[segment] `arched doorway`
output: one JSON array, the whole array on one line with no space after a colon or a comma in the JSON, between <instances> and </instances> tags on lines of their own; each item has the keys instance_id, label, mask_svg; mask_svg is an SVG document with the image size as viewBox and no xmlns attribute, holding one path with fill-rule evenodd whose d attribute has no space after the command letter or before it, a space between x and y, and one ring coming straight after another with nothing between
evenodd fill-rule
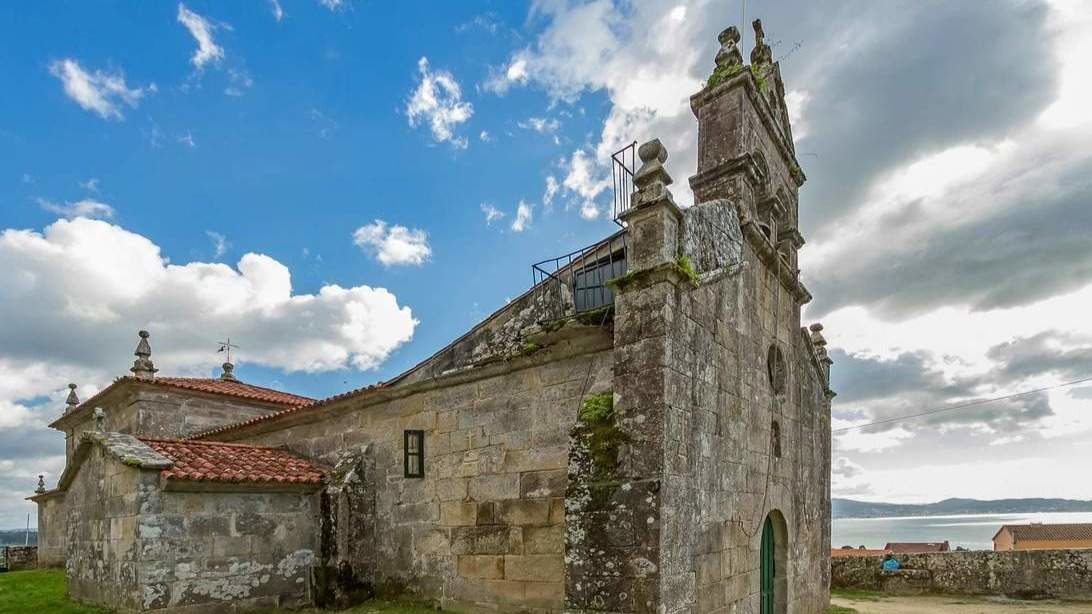
<instances>
[{"instance_id":1,"label":"arched doorway","mask_svg":"<svg viewBox=\"0 0 1092 614\"><path fill-rule=\"evenodd\" d=\"M764 524L761 541L760 586L760 614L774 614L774 579L776 574L775 547L775 537L771 518L767 517Z\"/></svg>"},{"instance_id":2,"label":"arched doorway","mask_svg":"<svg viewBox=\"0 0 1092 614\"><path fill-rule=\"evenodd\" d=\"M776 510L767 516L763 525L760 549L760 614L784 614L786 610L787 575L786 570L787 532L783 517Z\"/></svg>"}]
</instances>

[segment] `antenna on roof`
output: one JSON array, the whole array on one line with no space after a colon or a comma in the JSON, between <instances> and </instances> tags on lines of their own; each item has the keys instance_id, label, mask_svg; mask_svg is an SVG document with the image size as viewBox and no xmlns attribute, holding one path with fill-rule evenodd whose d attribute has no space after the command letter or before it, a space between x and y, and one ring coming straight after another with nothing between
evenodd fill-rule
<instances>
[{"instance_id":1,"label":"antenna on roof","mask_svg":"<svg viewBox=\"0 0 1092 614\"><path fill-rule=\"evenodd\" d=\"M218 353L222 353L226 352L226 361L230 363L231 362L231 349L240 349L240 347L231 343L230 337L228 337L226 341L221 341L217 342L219 345Z\"/></svg>"},{"instance_id":2,"label":"antenna on roof","mask_svg":"<svg viewBox=\"0 0 1092 614\"><path fill-rule=\"evenodd\" d=\"M226 359L222 366L223 370L220 379L226 381L238 381L233 372L234 366L231 359L231 349L239 349L239 346L232 344L229 336L226 341L222 341L218 342L219 346L218 353L226 353Z\"/></svg>"}]
</instances>

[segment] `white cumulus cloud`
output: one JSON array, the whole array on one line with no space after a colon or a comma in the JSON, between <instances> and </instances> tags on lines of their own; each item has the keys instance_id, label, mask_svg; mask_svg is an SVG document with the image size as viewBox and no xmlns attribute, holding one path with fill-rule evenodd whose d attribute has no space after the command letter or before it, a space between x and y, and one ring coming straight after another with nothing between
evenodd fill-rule
<instances>
[{"instance_id":1,"label":"white cumulus cloud","mask_svg":"<svg viewBox=\"0 0 1092 614\"><path fill-rule=\"evenodd\" d=\"M506 215L491 203L481 203L480 207L485 217L487 225L491 225L495 221L502 219Z\"/></svg>"},{"instance_id":2,"label":"white cumulus cloud","mask_svg":"<svg viewBox=\"0 0 1092 614\"><path fill-rule=\"evenodd\" d=\"M458 148L465 148L469 145L466 137L456 135L454 131L459 125L469 120L473 114L473 105L463 100L461 88L451 73L445 70L431 70L427 57L421 57L418 63L420 80L407 103L405 110L410 126L415 127L422 123L427 124L436 142L448 142Z\"/></svg>"},{"instance_id":3,"label":"white cumulus cloud","mask_svg":"<svg viewBox=\"0 0 1092 614\"><path fill-rule=\"evenodd\" d=\"M61 81L66 95L86 110L92 111L105 119L124 119L119 104L124 104L134 108L138 106L140 100L146 93L155 91L154 84L144 88L132 88L127 85L122 71L108 72L100 70L89 72L82 67L76 59L66 58L51 63L49 73Z\"/></svg>"},{"instance_id":4,"label":"white cumulus cloud","mask_svg":"<svg viewBox=\"0 0 1092 614\"><path fill-rule=\"evenodd\" d=\"M224 49L216 43L213 37L213 33L217 26L201 15L190 10L180 3L178 7L177 20L191 33L198 45L190 61L196 68L200 69L210 62L216 63L224 58Z\"/></svg>"},{"instance_id":5,"label":"white cumulus cloud","mask_svg":"<svg viewBox=\"0 0 1092 614\"><path fill-rule=\"evenodd\" d=\"M376 220L372 223L362 226L355 230L353 234L354 244L371 252L384 266L401 265L421 265L430 258L432 251L428 243L427 233L422 230L409 228L399 225L388 225L384 220Z\"/></svg>"},{"instance_id":6,"label":"white cumulus cloud","mask_svg":"<svg viewBox=\"0 0 1092 614\"><path fill-rule=\"evenodd\" d=\"M42 209L59 215L66 218L84 217L89 218L112 218L117 213L110 205L91 199L83 199L76 202L68 202L61 204L44 199L39 199L38 202Z\"/></svg>"},{"instance_id":7,"label":"white cumulus cloud","mask_svg":"<svg viewBox=\"0 0 1092 614\"><path fill-rule=\"evenodd\" d=\"M522 200L518 204L515 218L511 225L511 229L515 232L522 232L530 227L533 217L533 205Z\"/></svg>"}]
</instances>

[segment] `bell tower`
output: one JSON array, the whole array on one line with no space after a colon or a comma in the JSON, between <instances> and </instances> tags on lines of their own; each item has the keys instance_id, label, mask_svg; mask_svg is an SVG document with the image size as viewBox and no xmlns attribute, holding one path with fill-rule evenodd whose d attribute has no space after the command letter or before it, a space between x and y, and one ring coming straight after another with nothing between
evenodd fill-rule
<instances>
[{"instance_id":1,"label":"bell tower","mask_svg":"<svg viewBox=\"0 0 1092 614\"><path fill-rule=\"evenodd\" d=\"M806 179L796 157L780 68L766 42L761 20L752 23L756 38L749 65L745 65L739 48L740 34L735 26L728 27L718 37L721 47L715 58L715 68L702 91L691 97L691 108L698 120L698 173L689 179L697 204L725 198L736 204L744 236L766 265L776 270L800 305L812 298L799 282L797 251L805 242L798 229L798 191Z\"/></svg>"}]
</instances>

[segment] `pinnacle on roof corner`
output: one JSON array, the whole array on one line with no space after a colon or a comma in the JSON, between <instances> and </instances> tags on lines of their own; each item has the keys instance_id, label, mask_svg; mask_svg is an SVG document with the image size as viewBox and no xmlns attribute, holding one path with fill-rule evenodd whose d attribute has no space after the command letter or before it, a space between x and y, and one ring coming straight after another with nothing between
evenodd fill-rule
<instances>
[{"instance_id":1,"label":"pinnacle on roof corner","mask_svg":"<svg viewBox=\"0 0 1092 614\"><path fill-rule=\"evenodd\" d=\"M137 358L134 362L133 366L130 370L138 379L147 380L153 380L157 371L151 359L151 348L148 339L151 335L145 329L138 332L140 339L134 354Z\"/></svg>"},{"instance_id":2,"label":"pinnacle on roof corner","mask_svg":"<svg viewBox=\"0 0 1092 614\"><path fill-rule=\"evenodd\" d=\"M78 386L74 383L68 383L69 392L65 403L66 405L65 413L72 411L75 407L79 405L80 401L76 391Z\"/></svg>"}]
</instances>

